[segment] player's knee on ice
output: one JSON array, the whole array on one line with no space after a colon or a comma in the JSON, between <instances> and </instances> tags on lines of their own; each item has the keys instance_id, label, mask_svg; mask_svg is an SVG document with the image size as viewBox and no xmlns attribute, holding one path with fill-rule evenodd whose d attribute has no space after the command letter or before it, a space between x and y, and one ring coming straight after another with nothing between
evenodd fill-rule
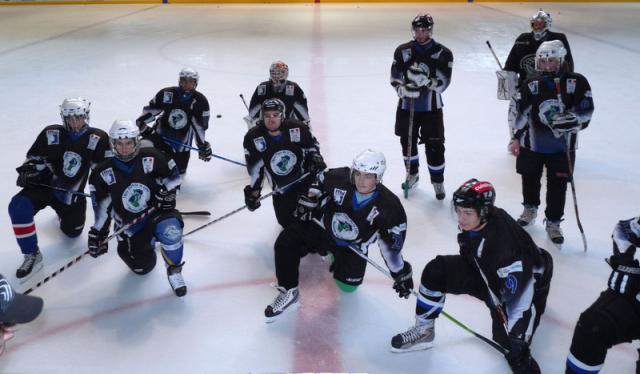
<instances>
[{"instance_id":1,"label":"player's knee on ice","mask_svg":"<svg viewBox=\"0 0 640 374\"><path fill-rule=\"evenodd\" d=\"M131 238L127 238L124 240L118 242L118 255L133 272L139 275L143 275L149 273L155 266L157 260L157 256L150 244L146 244L143 249L130 248L130 244Z\"/></svg>"}]
</instances>

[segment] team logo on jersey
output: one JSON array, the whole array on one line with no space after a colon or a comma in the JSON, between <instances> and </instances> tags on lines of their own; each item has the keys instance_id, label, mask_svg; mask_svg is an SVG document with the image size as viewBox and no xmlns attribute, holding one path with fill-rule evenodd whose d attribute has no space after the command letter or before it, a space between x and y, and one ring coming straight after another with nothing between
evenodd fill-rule
<instances>
[{"instance_id":1,"label":"team logo on jersey","mask_svg":"<svg viewBox=\"0 0 640 374\"><path fill-rule=\"evenodd\" d=\"M285 95L288 96L293 96L294 94L295 87L292 85L287 84L285 90Z\"/></svg>"},{"instance_id":2,"label":"team logo on jersey","mask_svg":"<svg viewBox=\"0 0 640 374\"><path fill-rule=\"evenodd\" d=\"M259 152L263 152L266 150L267 146L265 138L261 136L262 137L254 138L253 141L256 148Z\"/></svg>"},{"instance_id":3,"label":"team logo on jersey","mask_svg":"<svg viewBox=\"0 0 640 374\"><path fill-rule=\"evenodd\" d=\"M536 95L538 94L538 81L532 81L528 83L528 87L531 93L531 94Z\"/></svg>"},{"instance_id":4,"label":"team logo on jersey","mask_svg":"<svg viewBox=\"0 0 640 374\"><path fill-rule=\"evenodd\" d=\"M332 233L336 238L348 241L352 241L358 238L359 230L357 226L347 214L343 213L336 213L332 218L331 225Z\"/></svg>"},{"instance_id":5,"label":"team logo on jersey","mask_svg":"<svg viewBox=\"0 0 640 374\"><path fill-rule=\"evenodd\" d=\"M171 110L168 120L169 125L174 129L178 130L183 128L187 125L188 119L188 117L186 113L181 109L176 109L178 108Z\"/></svg>"},{"instance_id":6,"label":"team logo on jersey","mask_svg":"<svg viewBox=\"0 0 640 374\"><path fill-rule=\"evenodd\" d=\"M154 163L154 157L144 157L142 158L143 170L145 174L147 174L151 173L153 171Z\"/></svg>"},{"instance_id":7,"label":"team logo on jersey","mask_svg":"<svg viewBox=\"0 0 640 374\"><path fill-rule=\"evenodd\" d=\"M170 104L172 103L173 99L173 92L169 91L164 91L163 94L163 103Z\"/></svg>"},{"instance_id":8,"label":"team logo on jersey","mask_svg":"<svg viewBox=\"0 0 640 374\"><path fill-rule=\"evenodd\" d=\"M266 85L259 85L257 88L257 95L260 96L264 96L266 93Z\"/></svg>"},{"instance_id":9,"label":"team logo on jersey","mask_svg":"<svg viewBox=\"0 0 640 374\"><path fill-rule=\"evenodd\" d=\"M409 61L411 59L412 53L410 48L406 48L408 49L403 49L401 53L402 54L402 58L405 63Z\"/></svg>"},{"instance_id":10,"label":"team logo on jersey","mask_svg":"<svg viewBox=\"0 0 640 374\"><path fill-rule=\"evenodd\" d=\"M506 287L512 295L516 294L518 286L518 282L516 277L514 275L510 275L506 278L505 283Z\"/></svg>"},{"instance_id":11,"label":"team logo on jersey","mask_svg":"<svg viewBox=\"0 0 640 374\"><path fill-rule=\"evenodd\" d=\"M46 133L48 145L52 145L59 144L59 130L47 130Z\"/></svg>"},{"instance_id":12,"label":"team logo on jersey","mask_svg":"<svg viewBox=\"0 0 640 374\"><path fill-rule=\"evenodd\" d=\"M291 141L292 142L300 142L301 138L300 132L300 128L291 128L290 130L289 128L289 133Z\"/></svg>"},{"instance_id":13,"label":"team logo on jersey","mask_svg":"<svg viewBox=\"0 0 640 374\"><path fill-rule=\"evenodd\" d=\"M378 211L376 206L373 206L371 210L366 219L369 223L371 225L373 225L373 220L379 215L379 211Z\"/></svg>"},{"instance_id":14,"label":"team logo on jersey","mask_svg":"<svg viewBox=\"0 0 640 374\"><path fill-rule=\"evenodd\" d=\"M535 65L535 54L531 54L523 57L520 62L520 67L524 72L525 70L527 78L531 78L532 76L536 74Z\"/></svg>"},{"instance_id":15,"label":"team logo on jersey","mask_svg":"<svg viewBox=\"0 0 640 374\"><path fill-rule=\"evenodd\" d=\"M74 152L70 151L66 151L63 155L63 172L67 177L72 178L77 174L82 165L82 157L78 154Z\"/></svg>"},{"instance_id":16,"label":"team logo on jersey","mask_svg":"<svg viewBox=\"0 0 640 374\"><path fill-rule=\"evenodd\" d=\"M566 86L566 90L568 94L573 94L575 93L576 85L576 79L574 78L569 78L571 79L567 79Z\"/></svg>"},{"instance_id":17,"label":"team logo on jersey","mask_svg":"<svg viewBox=\"0 0 640 374\"><path fill-rule=\"evenodd\" d=\"M297 159L296 155L292 152L288 150L280 150L273 155L270 162L271 168L275 174L281 176L289 174L297 163Z\"/></svg>"},{"instance_id":18,"label":"team logo on jersey","mask_svg":"<svg viewBox=\"0 0 640 374\"><path fill-rule=\"evenodd\" d=\"M112 185L116 183L116 180L115 175L112 168L108 168L100 172L100 175L105 183L108 185Z\"/></svg>"},{"instance_id":19,"label":"team logo on jersey","mask_svg":"<svg viewBox=\"0 0 640 374\"><path fill-rule=\"evenodd\" d=\"M122 195L122 202L125 209L130 212L135 213L139 213L147 208L147 203L151 196L149 188L145 185L140 183L131 183L125 190Z\"/></svg>"},{"instance_id":20,"label":"team logo on jersey","mask_svg":"<svg viewBox=\"0 0 640 374\"><path fill-rule=\"evenodd\" d=\"M539 106L539 111L538 115L540 120L544 125L551 126L553 119L560 111L560 107L559 103L557 99L549 99L542 102Z\"/></svg>"},{"instance_id":21,"label":"team logo on jersey","mask_svg":"<svg viewBox=\"0 0 640 374\"><path fill-rule=\"evenodd\" d=\"M88 143L87 148L91 150L95 150L98 143L101 137L95 134L90 134Z\"/></svg>"},{"instance_id":22,"label":"team logo on jersey","mask_svg":"<svg viewBox=\"0 0 640 374\"><path fill-rule=\"evenodd\" d=\"M338 205L342 205L344 198L346 194L346 190L335 188L333 192L333 198L334 202Z\"/></svg>"}]
</instances>

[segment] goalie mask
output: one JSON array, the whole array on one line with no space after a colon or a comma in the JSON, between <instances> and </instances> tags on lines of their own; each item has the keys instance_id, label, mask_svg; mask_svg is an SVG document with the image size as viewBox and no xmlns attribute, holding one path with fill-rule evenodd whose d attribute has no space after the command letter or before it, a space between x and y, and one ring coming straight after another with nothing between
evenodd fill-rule
<instances>
[{"instance_id":1,"label":"goalie mask","mask_svg":"<svg viewBox=\"0 0 640 374\"><path fill-rule=\"evenodd\" d=\"M351 182L355 184L354 171L357 171L361 173L375 174L376 178L376 183L381 183L386 167L386 160L383 153L367 149L358 154L353 160L351 168Z\"/></svg>"},{"instance_id":2,"label":"goalie mask","mask_svg":"<svg viewBox=\"0 0 640 374\"><path fill-rule=\"evenodd\" d=\"M550 14L540 9L537 13L532 16L530 22L531 27L535 40L538 41L545 37L548 31L551 27L552 19Z\"/></svg>"},{"instance_id":3,"label":"goalie mask","mask_svg":"<svg viewBox=\"0 0 640 374\"><path fill-rule=\"evenodd\" d=\"M279 60L273 62L270 66L269 72L272 83L277 86L283 84L288 78L289 70L288 65L283 61Z\"/></svg>"},{"instance_id":4,"label":"goalie mask","mask_svg":"<svg viewBox=\"0 0 640 374\"><path fill-rule=\"evenodd\" d=\"M196 70L191 68L185 67L180 71L179 76L179 87L186 91L194 90L197 86L199 81L199 74ZM187 86L187 79L193 80L194 83L192 88Z\"/></svg>"},{"instance_id":5,"label":"goalie mask","mask_svg":"<svg viewBox=\"0 0 640 374\"><path fill-rule=\"evenodd\" d=\"M558 40L543 42L536 51L535 64L536 71L545 72L551 72L555 73L559 72L563 65L567 52L562 42Z\"/></svg>"},{"instance_id":6,"label":"goalie mask","mask_svg":"<svg viewBox=\"0 0 640 374\"><path fill-rule=\"evenodd\" d=\"M83 98L65 98L60 106L60 113L63 125L67 131L74 133L80 132L89 125L90 103L89 101ZM78 119L82 119L82 123L78 125L70 123L72 117Z\"/></svg>"},{"instance_id":7,"label":"goalie mask","mask_svg":"<svg viewBox=\"0 0 640 374\"><path fill-rule=\"evenodd\" d=\"M138 154L140 146L139 130L133 121L127 120L116 120L112 125L109 134L111 148L116 158L122 161L126 162L131 160Z\"/></svg>"}]
</instances>

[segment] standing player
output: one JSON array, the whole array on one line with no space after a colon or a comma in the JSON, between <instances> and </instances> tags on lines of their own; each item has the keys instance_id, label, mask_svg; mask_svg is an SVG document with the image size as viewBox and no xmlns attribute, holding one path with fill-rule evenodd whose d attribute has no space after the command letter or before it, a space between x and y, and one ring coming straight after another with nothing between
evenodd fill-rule
<instances>
[{"instance_id":1,"label":"standing player","mask_svg":"<svg viewBox=\"0 0 640 374\"><path fill-rule=\"evenodd\" d=\"M69 237L75 238L81 234L84 227L86 212L86 202L83 192L91 167L111 156L107 135L104 131L89 126L90 102L82 98L66 98L60 106L62 125L51 125L42 130L27 153L26 160L17 170L19 175L17 185L23 189L12 198L8 209L17 241L25 260L16 272L16 277L24 281L28 275L42 268L42 255L38 245L34 216L48 205L55 211L59 219L61 231Z\"/></svg>"},{"instance_id":2,"label":"standing player","mask_svg":"<svg viewBox=\"0 0 640 374\"><path fill-rule=\"evenodd\" d=\"M485 302L490 310L492 322L493 339L509 351L506 358L513 372L526 374L541 373L538 365L531 355L529 349L530 342L545 309L553 267L552 257L544 249L538 248L529 235L503 210L495 206L495 190L489 182L470 179L455 191L453 200L459 228L458 241L460 248L460 255L439 255L428 263L422 273L416 309L416 325L407 331L393 337L391 343L393 352L403 352L431 348L435 336L434 323L444 306L446 294L467 294Z\"/></svg>"},{"instance_id":3,"label":"standing player","mask_svg":"<svg viewBox=\"0 0 640 374\"><path fill-rule=\"evenodd\" d=\"M542 43L536 53L536 70L542 74L524 82L521 92L522 96L518 109L513 138L509 147L511 152L517 156L516 169L522 178L522 187L524 211L518 220L519 225L526 226L532 224L535 220L540 202L541 179L543 168L547 167L546 222L546 231L551 241L559 246L565 241L560 225L564 212L567 182L572 178L571 171L575 162L578 131L585 129L589 124L594 108L590 85L585 77L577 73L564 73L562 67L567 53L562 43L556 40ZM559 92L555 84L559 84ZM557 100L560 94L562 100Z\"/></svg>"},{"instance_id":4,"label":"standing player","mask_svg":"<svg viewBox=\"0 0 640 374\"><path fill-rule=\"evenodd\" d=\"M288 80L289 70L288 65L283 61L276 61L271 64L269 71L270 80L260 83L255 90L250 101L248 116L244 118L249 128L254 127L259 119L260 112L262 103L267 99L278 98L285 104L285 118L297 119L310 126L310 120L306 97L303 91L296 82Z\"/></svg>"},{"instance_id":5,"label":"standing player","mask_svg":"<svg viewBox=\"0 0 640 374\"><path fill-rule=\"evenodd\" d=\"M552 22L550 14L540 9L537 13L532 16L530 20L531 32L521 34L516 40L509 54L504 67L504 71L497 71L498 78L510 81L504 84L505 87L513 87L514 91L505 93L510 99L508 122L510 127L513 129L517 112L516 102L520 96L519 92L525 80L533 78L538 73L535 68L535 55L538 48L544 41L558 40L562 42L567 52L563 67L566 72L573 72L574 68L573 60L569 44L565 34L550 31Z\"/></svg>"},{"instance_id":6,"label":"standing player","mask_svg":"<svg viewBox=\"0 0 640 374\"><path fill-rule=\"evenodd\" d=\"M272 189L282 188L298 179L307 172L314 174L325 169L326 165L319 151L318 146L308 126L296 119L284 119L284 104L278 99L267 99L262 104L260 114L261 119L246 133L243 143L247 167L251 180L249 185L244 187L245 202L249 210L253 211L260 207L260 196L263 183L266 175L272 185ZM277 220L282 227L286 227L295 221L293 214L295 210L298 195L309 188L311 177L295 184L282 194L273 194L273 205Z\"/></svg>"},{"instance_id":7,"label":"standing player","mask_svg":"<svg viewBox=\"0 0 640 374\"><path fill-rule=\"evenodd\" d=\"M401 252L406 234L406 214L398 198L381 183L386 167L385 156L381 153L366 149L356 156L351 167L336 168L320 173L306 195L300 197L297 216L300 221L287 227L278 237L275 244L275 263L279 294L265 310L266 322L271 322L286 311L297 308L299 295L298 284L300 259L309 253L321 252L324 256L328 250L335 258L331 268L339 288L346 292L353 292L362 283L367 263L348 247L352 246L367 255L369 245L377 240L382 255L395 280L394 287L399 296L407 298L413 289L412 270L410 263L403 260ZM309 221L319 217L323 227Z\"/></svg>"},{"instance_id":8,"label":"standing player","mask_svg":"<svg viewBox=\"0 0 640 374\"><path fill-rule=\"evenodd\" d=\"M160 90L143 110L143 114L136 120L139 126L144 126L156 120L155 131L162 137L165 142L175 150L175 161L181 174L185 175L189 161L191 144L194 137L199 150L199 158L206 162L210 161L212 154L210 143L205 140L205 133L209 126L210 110L208 101L202 93L196 90L199 80L198 72L190 68L183 68L179 74L179 87L168 87Z\"/></svg>"},{"instance_id":9,"label":"standing player","mask_svg":"<svg viewBox=\"0 0 640 374\"><path fill-rule=\"evenodd\" d=\"M154 245L156 240L160 243L162 256L166 264L169 283L177 296L182 297L188 292L181 273L183 264L182 218L176 208L176 192L182 180L175 162L156 148L139 148L139 130L133 121L119 120L113 123L109 135L114 157L97 166L92 172L90 179L95 219L95 223L91 228L88 239L88 248L92 257L97 257L107 252L109 228L112 216L115 222L114 229L118 229L149 212L152 207L156 209L118 236L118 255L134 273L141 275L148 274L156 265L156 256Z\"/></svg>"},{"instance_id":10,"label":"standing player","mask_svg":"<svg viewBox=\"0 0 640 374\"><path fill-rule=\"evenodd\" d=\"M608 289L602 292L597 300L581 314L574 331L572 342L566 365L566 374L577 373L581 374L590 373L598 373L604 365L607 350L613 346L620 343L640 339L640 264L637 258L637 250L640 245L640 217L621 221L616 224L612 235L613 243L613 255L606 261L613 268L608 281ZM636 364L636 373L640 373L640 359Z\"/></svg>"},{"instance_id":11,"label":"standing player","mask_svg":"<svg viewBox=\"0 0 640 374\"><path fill-rule=\"evenodd\" d=\"M451 81L453 58L452 51L431 38L434 22L430 14L419 14L412 20L412 32L414 40L397 47L394 53L394 59L391 69L391 84L397 91L400 101L396 112L395 133L400 139L406 167L408 172L402 187L406 194L408 190L416 186L419 179L419 159L417 145L420 137L420 143L424 143L431 183L433 184L437 200L445 199L444 179L445 159L445 142L441 94L446 90Z\"/></svg>"}]
</instances>

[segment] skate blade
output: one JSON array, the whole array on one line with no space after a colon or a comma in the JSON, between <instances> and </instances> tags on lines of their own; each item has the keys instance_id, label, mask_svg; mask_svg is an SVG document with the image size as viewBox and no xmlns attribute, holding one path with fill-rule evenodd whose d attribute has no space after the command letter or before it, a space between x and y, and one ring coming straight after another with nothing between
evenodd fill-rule
<instances>
[{"instance_id":1,"label":"skate blade","mask_svg":"<svg viewBox=\"0 0 640 374\"><path fill-rule=\"evenodd\" d=\"M300 306L301 302L298 302L286 308L283 312L274 316L270 317L265 316L265 323L271 323L275 321L284 315L297 310Z\"/></svg>"},{"instance_id":2,"label":"skate blade","mask_svg":"<svg viewBox=\"0 0 640 374\"><path fill-rule=\"evenodd\" d=\"M391 347L390 351L394 353L404 353L422 350L426 350L432 348L433 346L433 342L426 342L424 343L419 343L407 348L399 348Z\"/></svg>"},{"instance_id":3,"label":"skate blade","mask_svg":"<svg viewBox=\"0 0 640 374\"><path fill-rule=\"evenodd\" d=\"M39 272L43 269L44 265L41 261L39 264L34 265L33 269L32 270L29 274L22 278L17 278L19 283L19 284L23 284L30 280L33 276L35 274Z\"/></svg>"}]
</instances>

